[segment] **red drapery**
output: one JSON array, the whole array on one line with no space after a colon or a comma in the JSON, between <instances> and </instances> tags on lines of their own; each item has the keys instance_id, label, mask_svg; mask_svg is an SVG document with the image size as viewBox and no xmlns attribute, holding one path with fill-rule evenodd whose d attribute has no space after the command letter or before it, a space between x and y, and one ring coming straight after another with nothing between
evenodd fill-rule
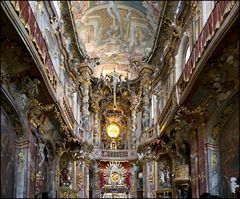
<instances>
[{"instance_id":1,"label":"red drapery","mask_svg":"<svg viewBox=\"0 0 240 199\"><path fill-rule=\"evenodd\" d=\"M37 22L32 10L28 2L29 1L11 1L12 4L19 13L19 16L22 22L25 26L28 31L30 38L33 40L38 51L38 52L43 60L43 62L47 67L49 73L53 75L55 71L50 57L46 43L43 37L40 29Z\"/></svg>"},{"instance_id":2,"label":"red drapery","mask_svg":"<svg viewBox=\"0 0 240 199\"><path fill-rule=\"evenodd\" d=\"M207 21L200 34L197 41L196 41L195 45L187 62L184 67L182 74L182 77L185 82L188 82L191 76L192 72L195 67L195 64L201 56L208 44L208 43L214 35L216 31L220 26L223 20L225 15L230 11L235 2L233 1L218 1L215 6Z\"/></svg>"}]
</instances>

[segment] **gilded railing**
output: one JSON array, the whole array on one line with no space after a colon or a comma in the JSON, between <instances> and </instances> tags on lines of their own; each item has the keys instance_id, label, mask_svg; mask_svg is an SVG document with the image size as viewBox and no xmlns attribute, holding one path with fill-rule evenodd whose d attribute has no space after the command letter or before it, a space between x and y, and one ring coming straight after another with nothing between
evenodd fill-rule
<instances>
[{"instance_id":1,"label":"gilded railing","mask_svg":"<svg viewBox=\"0 0 240 199\"><path fill-rule=\"evenodd\" d=\"M94 149L92 154L95 159L108 160L130 160L137 159L137 151L135 150L102 150L95 148L97 149Z\"/></svg>"}]
</instances>

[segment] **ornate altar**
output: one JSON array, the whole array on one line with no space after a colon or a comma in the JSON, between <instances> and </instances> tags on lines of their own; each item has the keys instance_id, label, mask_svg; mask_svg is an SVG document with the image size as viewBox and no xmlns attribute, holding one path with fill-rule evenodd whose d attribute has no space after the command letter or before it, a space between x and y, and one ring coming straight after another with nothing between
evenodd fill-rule
<instances>
[{"instance_id":1,"label":"ornate altar","mask_svg":"<svg viewBox=\"0 0 240 199\"><path fill-rule=\"evenodd\" d=\"M129 192L129 188L126 183L126 177L127 173L122 164L118 162L110 162L107 166L104 171L104 177L105 183L103 187L102 188L101 195L102 193L102 198L125 198L127 197Z\"/></svg>"},{"instance_id":2,"label":"ornate altar","mask_svg":"<svg viewBox=\"0 0 240 199\"><path fill-rule=\"evenodd\" d=\"M189 165L185 164L186 165L177 165L175 168L175 176L174 181L176 185L178 191L177 192L178 197L183 197L185 198L189 196L190 183L189 172Z\"/></svg>"}]
</instances>

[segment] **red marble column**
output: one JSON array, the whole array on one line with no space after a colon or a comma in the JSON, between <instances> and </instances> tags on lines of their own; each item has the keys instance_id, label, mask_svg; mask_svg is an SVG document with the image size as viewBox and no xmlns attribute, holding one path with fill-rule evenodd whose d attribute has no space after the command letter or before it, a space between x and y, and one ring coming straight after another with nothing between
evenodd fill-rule
<instances>
[{"instance_id":1,"label":"red marble column","mask_svg":"<svg viewBox=\"0 0 240 199\"><path fill-rule=\"evenodd\" d=\"M199 195L200 195L205 192L208 192L207 181L207 169L206 171L207 165L207 158L205 144L206 127L206 123L202 121L198 127L197 131L198 131L197 135L198 153L199 153L198 160L198 175L199 191Z\"/></svg>"},{"instance_id":2,"label":"red marble column","mask_svg":"<svg viewBox=\"0 0 240 199\"><path fill-rule=\"evenodd\" d=\"M197 137L197 130L193 129L190 133L191 153L191 184L192 194L192 198L199 198L199 184L197 179L198 173L198 154Z\"/></svg>"}]
</instances>

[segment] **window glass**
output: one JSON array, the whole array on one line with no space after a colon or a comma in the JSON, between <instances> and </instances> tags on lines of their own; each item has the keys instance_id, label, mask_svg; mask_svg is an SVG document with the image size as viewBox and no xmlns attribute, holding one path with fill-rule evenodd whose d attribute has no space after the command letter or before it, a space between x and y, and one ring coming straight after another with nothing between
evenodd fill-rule
<instances>
[{"instance_id":1,"label":"window glass","mask_svg":"<svg viewBox=\"0 0 240 199\"><path fill-rule=\"evenodd\" d=\"M153 120L155 113L155 109L156 97L154 94L152 97L152 101L151 112L151 116L153 117L151 117Z\"/></svg>"},{"instance_id":2,"label":"window glass","mask_svg":"<svg viewBox=\"0 0 240 199\"><path fill-rule=\"evenodd\" d=\"M52 1L55 8L57 12L58 16L60 16L60 1Z\"/></svg>"},{"instance_id":3,"label":"window glass","mask_svg":"<svg viewBox=\"0 0 240 199\"><path fill-rule=\"evenodd\" d=\"M214 7L214 1L202 1L202 22L203 26L201 27L205 27L204 26L207 21L207 20L211 13Z\"/></svg>"},{"instance_id":4,"label":"window glass","mask_svg":"<svg viewBox=\"0 0 240 199\"><path fill-rule=\"evenodd\" d=\"M185 56L185 64L187 62L190 56L190 52L191 54L190 50L190 46L188 44L187 50Z\"/></svg>"}]
</instances>

